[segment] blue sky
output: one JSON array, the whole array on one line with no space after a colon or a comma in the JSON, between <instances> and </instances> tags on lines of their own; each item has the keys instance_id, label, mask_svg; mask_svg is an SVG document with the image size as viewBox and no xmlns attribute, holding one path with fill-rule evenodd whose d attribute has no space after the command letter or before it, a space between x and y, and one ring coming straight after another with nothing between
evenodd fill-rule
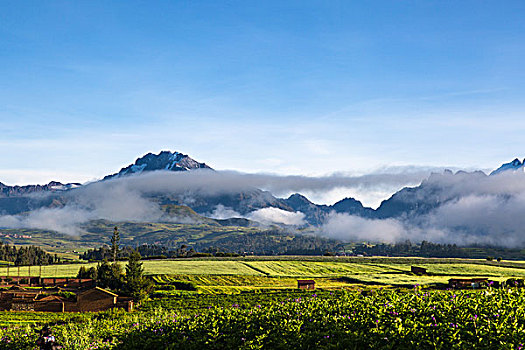
<instances>
[{"instance_id":1,"label":"blue sky","mask_svg":"<svg viewBox=\"0 0 525 350\"><path fill-rule=\"evenodd\" d=\"M8 184L44 183L50 181L88 181L114 172L146 153L167 149L181 151L218 169L287 174L318 175L342 172L361 174L390 166L440 166L489 169L517 157L525 158L525 83L525 3L521 1L181 1L1 1L0 6L0 113L2 162L0 168L0 182Z\"/></svg>"}]
</instances>

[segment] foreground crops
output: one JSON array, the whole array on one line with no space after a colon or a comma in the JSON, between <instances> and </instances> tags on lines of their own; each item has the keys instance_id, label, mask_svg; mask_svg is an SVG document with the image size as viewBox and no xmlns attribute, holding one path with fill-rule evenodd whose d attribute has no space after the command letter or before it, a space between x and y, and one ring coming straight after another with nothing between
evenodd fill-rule
<instances>
[{"instance_id":1,"label":"foreground crops","mask_svg":"<svg viewBox=\"0 0 525 350\"><path fill-rule=\"evenodd\" d=\"M119 313L108 313L81 316L79 320L53 326L58 339L69 349L105 348L110 349L162 349L166 348L203 349L256 349L261 348L284 349L296 348L315 349L397 349L401 348L444 349L520 349L525 341L525 292L518 290L489 290L477 292L434 291L426 292L416 289L409 292L389 290L379 290L365 295L357 291L348 291L288 294L284 300L271 299L269 294L267 303L259 294L255 304L245 300L241 305L224 303L220 304L202 305L201 311L188 313L184 299L171 301L172 310L158 310L131 314ZM28 326L10 326L0 329L2 347L8 349L22 349L31 348L36 336Z\"/></svg>"}]
</instances>

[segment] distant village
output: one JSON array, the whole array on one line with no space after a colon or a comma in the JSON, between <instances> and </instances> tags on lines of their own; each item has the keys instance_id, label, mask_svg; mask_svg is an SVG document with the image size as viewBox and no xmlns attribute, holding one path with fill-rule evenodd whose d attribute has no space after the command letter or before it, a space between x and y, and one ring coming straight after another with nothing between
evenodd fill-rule
<instances>
[{"instance_id":1,"label":"distant village","mask_svg":"<svg viewBox=\"0 0 525 350\"><path fill-rule=\"evenodd\" d=\"M20 235L15 233L11 234L5 233L0 232L0 237L10 238L23 239L30 239L33 237L30 235Z\"/></svg>"}]
</instances>

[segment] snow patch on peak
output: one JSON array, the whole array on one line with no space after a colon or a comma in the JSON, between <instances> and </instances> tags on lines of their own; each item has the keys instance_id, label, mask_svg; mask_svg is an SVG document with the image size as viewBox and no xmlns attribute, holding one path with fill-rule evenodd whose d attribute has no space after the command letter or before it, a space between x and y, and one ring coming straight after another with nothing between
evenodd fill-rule
<instances>
[{"instance_id":1,"label":"snow patch on peak","mask_svg":"<svg viewBox=\"0 0 525 350\"><path fill-rule=\"evenodd\" d=\"M145 162L144 164L138 165L132 165L128 173L135 173L133 174L141 173L147 165Z\"/></svg>"},{"instance_id":2,"label":"snow patch on peak","mask_svg":"<svg viewBox=\"0 0 525 350\"><path fill-rule=\"evenodd\" d=\"M184 156L178 152L172 152L174 153L170 153L169 160L165 167L165 170L171 170L179 164L181 160Z\"/></svg>"}]
</instances>

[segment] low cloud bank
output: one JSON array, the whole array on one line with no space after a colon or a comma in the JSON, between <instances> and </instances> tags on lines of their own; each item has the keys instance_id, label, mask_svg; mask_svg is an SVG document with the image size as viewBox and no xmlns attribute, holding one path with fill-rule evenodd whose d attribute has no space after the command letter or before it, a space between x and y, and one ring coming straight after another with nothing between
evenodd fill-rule
<instances>
[{"instance_id":1,"label":"low cloud bank","mask_svg":"<svg viewBox=\"0 0 525 350\"><path fill-rule=\"evenodd\" d=\"M409 239L415 243L424 240L440 243L454 243L460 245L478 244L511 247L525 247L525 241L525 190L525 174L521 172L511 172L489 177L482 173L435 174L423 183L416 194L403 194L408 204L414 206L399 217L383 219L369 219L343 214L331 214L321 229L323 235L347 241L370 241L392 243ZM410 202L411 197L418 200Z\"/></svg>"},{"instance_id":2,"label":"low cloud bank","mask_svg":"<svg viewBox=\"0 0 525 350\"><path fill-rule=\"evenodd\" d=\"M277 196L292 192L319 192L326 191L336 188L374 188L388 186L400 187L418 184L431 174L426 170L404 172L400 170L392 173L378 173L359 176L349 176L341 174L319 177L295 176L285 176L266 174L247 174L230 171L219 171L197 170L189 172L180 172L158 171L101 182L94 183L84 188L92 191L96 188L102 190L110 187L121 186L143 194L176 193L196 193L208 195L215 195L227 193L235 193L255 188L266 190Z\"/></svg>"},{"instance_id":3,"label":"low cloud bank","mask_svg":"<svg viewBox=\"0 0 525 350\"><path fill-rule=\"evenodd\" d=\"M55 231L72 235L77 235L81 233L80 225L92 219L97 218L91 212L81 209L67 208L45 208L36 210L31 212L27 215L12 215L0 216L0 227L7 228L22 228L41 229Z\"/></svg>"},{"instance_id":4,"label":"low cloud bank","mask_svg":"<svg viewBox=\"0 0 525 350\"><path fill-rule=\"evenodd\" d=\"M245 215L243 215L232 209L220 204L215 207L213 212L207 216L211 218L218 219L244 218L264 224L279 224L299 226L306 224L305 218L305 214L301 212L290 212L277 208L271 207L255 210Z\"/></svg>"}]
</instances>

